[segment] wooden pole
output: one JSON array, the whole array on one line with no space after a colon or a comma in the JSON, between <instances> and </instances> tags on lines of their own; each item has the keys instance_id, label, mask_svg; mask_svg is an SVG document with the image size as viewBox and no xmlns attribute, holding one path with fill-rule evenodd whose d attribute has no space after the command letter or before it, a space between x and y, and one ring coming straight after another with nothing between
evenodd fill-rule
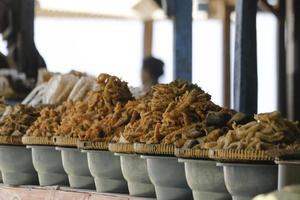
<instances>
[{"instance_id":1,"label":"wooden pole","mask_svg":"<svg viewBox=\"0 0 300 200\"><path fill-rule=\"evenodd\" d=\"M234 76L234 108L239 111L244 112L248 114L253 114L257 112L257 80L257 61L256 28L256 23L257 1L251 0L236 0L236 20L235 45Z\"/></svg>"},{"instance_id":2,"label":"wooden pole","mask_svg":"<svg viewBox=\"0 0 300 200\"><path fill-rule=\"evenodd\" d=\"M278 97L277 95L278 103L278 107L283 116L287 117L287 95L286 86L287 88L286 79L286 58L285 37L285 0L279 0L279 9L277 21L277 58L278 68L277 73Z\"/></svg>"},{"instance_id":3,"label":"wooden pole","mask_svg":"<svg viewBox=\"0 0 300 200\"><path fill-rule=\"evenodd\" d=\"M300 11L300 1L298 0L294 0L294 43L295 41L294 48L294 95L294 119L296 120L300 120Z\"/></svg>"},{"instance_id":4,"label":"wooden pole","mask_svg":"<svg viewBox=\"0 0 300 200\"><path fill-rule=\"evenodd\" d=\"M173 0L174 6L174 63L174 78L183 80L192 81L192 0ZM172 1L167 1L170 2Z\"/></svg>"},{"instance_id":5,"label":"wooden pole","mask_svg":"<svg viewBox=\"0 0 300 200\"><path fill-rule=\"evenodd\" d=\"M231 75L230 48L231 50L230 43L230 9L228 4L226 0L223 1L222 10L222 14L223 34L223 106L230 108L231 100Z\"/></svg>"},{"instance_id":6,"label":"wooden pole","mask_svg":"<svg viewBox=\"0 0 300 200\"><path fill-rule=\"evenodd\" d=\"M20 27L18 39L19 51L19 58L20 56L19 65L20 69L26 74L28 78L32 78L36 79L38 71L38 67L36 63L37 57L37 53L34 42L34 0L23 0L19 2L20 4Z\"/></svg>"},{"instance_id":7,"label":"wooden pole","mask_svg":"<svg viewBox=\"0 0 300 200\"><path fill-rule=\"evenodd\" d=\"M295 120L300 120L300 15L299 11L300 7L300 2L296 0L291 0L286 1L287 33L288 34L287 41L287 72L288 76L287 85L288 91L287 89L288 105L288 118Z\"/></svg>"},{"instance_id":8,"label":"wooden pole","mask_svg":"<svg viewBox=\"0 0 300 200\"><path fill-rule=\"evenodd\" d=\"M144 57L151 56L152 54L152 50L153 34L153 21L151 20L146 20L148 21L144 21L144 44L143 42L144 46Z\"/></svg>"}]
</instances>

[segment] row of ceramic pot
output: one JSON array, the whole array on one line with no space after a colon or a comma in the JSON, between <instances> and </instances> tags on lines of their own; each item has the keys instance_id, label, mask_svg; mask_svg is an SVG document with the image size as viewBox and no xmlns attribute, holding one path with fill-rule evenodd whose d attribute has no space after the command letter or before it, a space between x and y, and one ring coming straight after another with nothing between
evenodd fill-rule
<instances>
[{"instance_id":1,"label":"row of ceramic pot","mask_svg":"<svg viewBox=\"0 0 300 200\"><path fill-rule=\"evenodd\" d=\"M69 186L73 188L90 189L96 188L97 192L120 193L128 193L133 196L148 197L167 200L172 199L227 200L227 199L240 200L245 200L252 199L255 195L269 192L277 188L277 165L242 164L218 163L214 161L202 160L178 159L174 157L152 156L129 154L117 154L107 151L81 150L74 148L67 148L48 146L29 146L25 147L9 146L0 146L0 168L2 175L4 184L14 185L39 184L43 186L56 185Z\"/></svg>"}]
</instances>

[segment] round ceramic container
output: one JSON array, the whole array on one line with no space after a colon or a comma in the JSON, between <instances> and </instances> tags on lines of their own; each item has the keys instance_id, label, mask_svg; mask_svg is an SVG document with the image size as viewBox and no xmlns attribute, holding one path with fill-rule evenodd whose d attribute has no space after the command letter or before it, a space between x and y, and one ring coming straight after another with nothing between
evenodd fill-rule
<instances>
[{"instance_id":1,"label":"round ceramic container","mask_svg":"<svg viewBox=\"0 0 300 200\"><path fill-rule=\"evenodd\" d=\"M154 185L151 182L148 174L147 167L147 163L145 159L140 158L140 156L135 154L114 153L116 154L114 155L120 156L122 173L127 182L130 195L140 197L151 197L156 198Z\"/></svg>"},{"instance_id":2,"label":"round ceramic container","mask_svg":"<svg viewBox=\"0 0 300 200\"><path fill-rule=\"evenodd\" d=\"M38 184L38 177L37 173L34 168L32 160L31 149L28 149L24 146L18 146L0 145L0 167L2 174L3 183L5 184L14 185L34 185Z\"/></svg>"},{"instance_id":3,"label":"round ceramic container","mask_svg":"<svg viewBox=\"0 0 300 200\"><path fill-rule=\"evenodd\" d=\"M70 187L74 188L87 189L94 189L95 185L94 180L90 172L88 167L87 156L86 154L81 152L81 150L74 148L70 148L56 147L56 151L57 150L61 151L62 161L63 167L68 176Z\"/></svg>"},{"instance_id":4,"label":"round ceramic container","mask_svg":"<svg viewBox=\"0 0 300 200\"><path fill-rule=\"evenodd\" d=\"M81 150L87 155L88 163L89 168L91 173L94 178L97 192L123 193L124 193L128 194L128 190L127 183L122 174L120 161L120 157L119 156L115 156L113 152L108 151L92 150Z\"/></svg>"},{"instance_id":5,"label":"round ceramic container","mask_svg":"<svg viewBox=\"0 0 300 200\"><path fill-rule=\"evenodd\" d=\"M289 161L276 161L276 162L278 165L278 190L282 189L284 186L293 185L299 185L300 183L300 173L299 175L300 169L300 161L298 160L291 160Z\"/></svg>"},{"instance_id":6,"label":"round ceramic container","mask_svg":"<svg viewBox=\"0 0 300 200\"><path fill-rule=\"evenodd\" d=\"M224 177L223 168L216 166L216 161L203 160L183 159L179 159L179 162L183 162L185 165L185 173L188 185L193 190L193 196L194 200L230 200L231 196L228 192L225 185Z\"/></svg>"},{"instance_id":7,"label":"round ceramic container","mask_svg":"<svg viewBox=\"0 0 300 200\"><path fill-rule=\"evenodd\" d=\"M277 181L278 169L277 165L248 164L230 163L218 163L217 165L223 167L224 172L225 184L228 190L231 195L233 200L250 200L254 197L259 194L267 193L277 189Z\"/></svg>"},{"instance_id":8,"label":"round ceramic container","mask_svg":"<svg viewBox=\"0 0 300 200\"><path fill-rule=\"evenodd\" d=\"M60 152L56 150L54 146L44 146L30 145L26 147L30 149L31 149L32 153L33 165L35 169L38 173L39 182L41 186L48 186L55 185L68 186L69 184L67 175L63 168L62 161L61 153Z\"/></svg>"},{"instance_id":9,"label":"round ceramic container","mask_svg":"<svg viewBox=\"0 0 300 200\"><path fill-rule=\"evenodd\" d=\"M158 200L179 200L186 199L184 200L193 199L192 192L187 183L185 175L184 167L183 163L179 163L177 158L172 157L160 156L144 156L140 156L147 160L147 168L150 179L155 188L156 195Z\"/></svg>"}]
</instances>

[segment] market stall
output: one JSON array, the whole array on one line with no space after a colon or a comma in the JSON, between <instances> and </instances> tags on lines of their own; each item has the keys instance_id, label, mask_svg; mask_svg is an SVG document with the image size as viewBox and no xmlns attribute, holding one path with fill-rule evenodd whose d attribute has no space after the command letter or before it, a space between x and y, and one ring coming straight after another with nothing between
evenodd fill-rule
<instances>
[{"instance_id":1,"label":"market stall","mask_svg":"<svg viewBox=\"0 0 300 200\"><path fill-rule=\"evenodd\" d=\"M173 200L179 199L238 200L252 200L255 196L278 190L289 184L300 184L300 176L293 175L299 171L300 129L297 119L297 81L296 77L287 84L294 92L288 90L292 103L289 108L295 112L285 112L283 102L280 106L284 113L277 111L265 113L257 113L258 76L257 69L256 18L258 7L257 1L239 0L235 1L236 33L235 40L233 108L228 107L230 97L230 80L229 59L225 58L224 107L212 101L211 95L195 84L191 83L192 69L192 1L173 0L160 2L167 16L174 19L174 67L175 80L169 83L153 85L149 92L137 95L128 85L126 81L116 76L102 73L95 77L80 72L72 71L68 73L47 74L48 78L34 88L21 104L8 107L2 101L3 113L0 122L0 167L3 183L0 187L0 198L33 199L146 199ZM297 32L299 27L296 11L300 4L294 1L286 5L293 11L290 17L294 23L288 26L288 31ZM293 61L293 75L297 75L297 35L293 35L288 39L294 41L288 51L294 50L289 62ZM228 11L230 3L222 3L224 25L228 24ZM271 10L274 8L267 1L259 1ZM148 27L145 35L152 31L149 21L144 25ZM144 55L152 51L145 44ZM286 87L279 87L281 94L286 92ZM278 70L286 72L282 62ZM31 4L26 4L23 11L34 12L25 8ZM276 8L279 14L282 14L282 7ZM278 5L283 6L283 2L279 0ZM150 43L146 37L144 44ZM224 27L224 34L229 31ZM282 192L290 192L286 188ZM287 113L293 117L287 118ZM285 80L282 76L279 81Z\"/></svg>"}]
</instances>

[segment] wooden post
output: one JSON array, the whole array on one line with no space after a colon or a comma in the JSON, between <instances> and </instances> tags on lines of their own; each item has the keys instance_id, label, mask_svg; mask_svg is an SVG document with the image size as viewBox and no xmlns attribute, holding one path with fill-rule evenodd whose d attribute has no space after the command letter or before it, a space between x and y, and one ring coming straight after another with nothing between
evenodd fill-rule
<instances>
[{"instance_id":1,"label":"wooden post","mask_svg":"<svg viewBox=\"0 0 300 200\"><path fill-rule=\"evenodd\" d=\"M294 74L294 119L296 120L300 120L300 11L300 4L299 0L298 1L294 0L294 43L295 41L294 48Z\"/></svg>"},{"instance_id":2,"label":"wooden post","mask_svg":"<svg viewBox=\"0 0 300 200\"><path fill-rule=\"evenodd\" d=\"M287 89L288 97L288 118L296 120L300 120L300 15L299 11L300 7L300 2L296 0L290 0L286 1L286 5L287 11L286 9L287 25L288 40L287 47L287 70L288 78L287 85L288 91Z\"/></svg>"},{"instance_id":3,"label":"wooden post","mask_svg":"<svg viewBox=\"0 0 300 200\"><path fill-rule=\"evenodd\" d=\"M152 54L152 49L153 33L153 21L151 20L146 20L148 21L144 21L144 44L143 42L144 46L144 57L151 56Z\"/></svg>"},{"instance_id":4,"label":"wooden post","mask_svg":"<svg viewBox=\"0 0 300 200\"><path fill-rule=\"evenodd\" d=\"M239 111L244 112L248 114L253 114L257 112L257 80L257 64L256 25L256 21L257 1L251 0L236 0L236 26L235 45L234 76L234 108Z\"/></svg>"},{"instance_id":5,"label":"wooden post","mask_svg":"<svg viewBox=\"0 0 300 200\"><path fill-rule=\"evenodd\" d=\"M231 79L230 50L231 49L230 44L230 9L227 1L225 0L223 1L222 2L222 15L223 35L223 106L230 108L231 96Z\"/></svg>"},{"instance_id":6,"label":"wooden post","mask_svg":"<svg viewBox=\"0 0 300 200\"><path fill-rule=\"evenodd\" d=\"M35 79L37 77L38 67L36 63L37 61L37 53L34 42L34 0L23 0L19 2L20 4L20 26L18 39L19 51L19 57L20 59L18 64L21 70L22 71L26 74L28 78L33 78Z\"/></svg>"},{"instance_id":7,"label":"wooden post","mask_svg":"<svg viewBox=\"0 0 300 200\"><path fill-rule=\"evenodd\" d=\"M174 79L181 79L189 81L192 81L192 0L173 0L174 6L174 63ZM168 1L169 3L172 1Z\"/></svg>"},{"instance_id":8,"label":"wooden post","mask_svg":"<svg viewBox=\"0 0 300 200\"><path fill-rule=\"evenodd\" d=\"M277 21L277 59L278 66L277 75L278 95L277 93L278 105L279 111L281 112L283 116L287 117L287 95L286 86L287 88L286 79L286 63L285 32L285 0L279 0L279 9Z\"/></svg>"}]
</instances>

